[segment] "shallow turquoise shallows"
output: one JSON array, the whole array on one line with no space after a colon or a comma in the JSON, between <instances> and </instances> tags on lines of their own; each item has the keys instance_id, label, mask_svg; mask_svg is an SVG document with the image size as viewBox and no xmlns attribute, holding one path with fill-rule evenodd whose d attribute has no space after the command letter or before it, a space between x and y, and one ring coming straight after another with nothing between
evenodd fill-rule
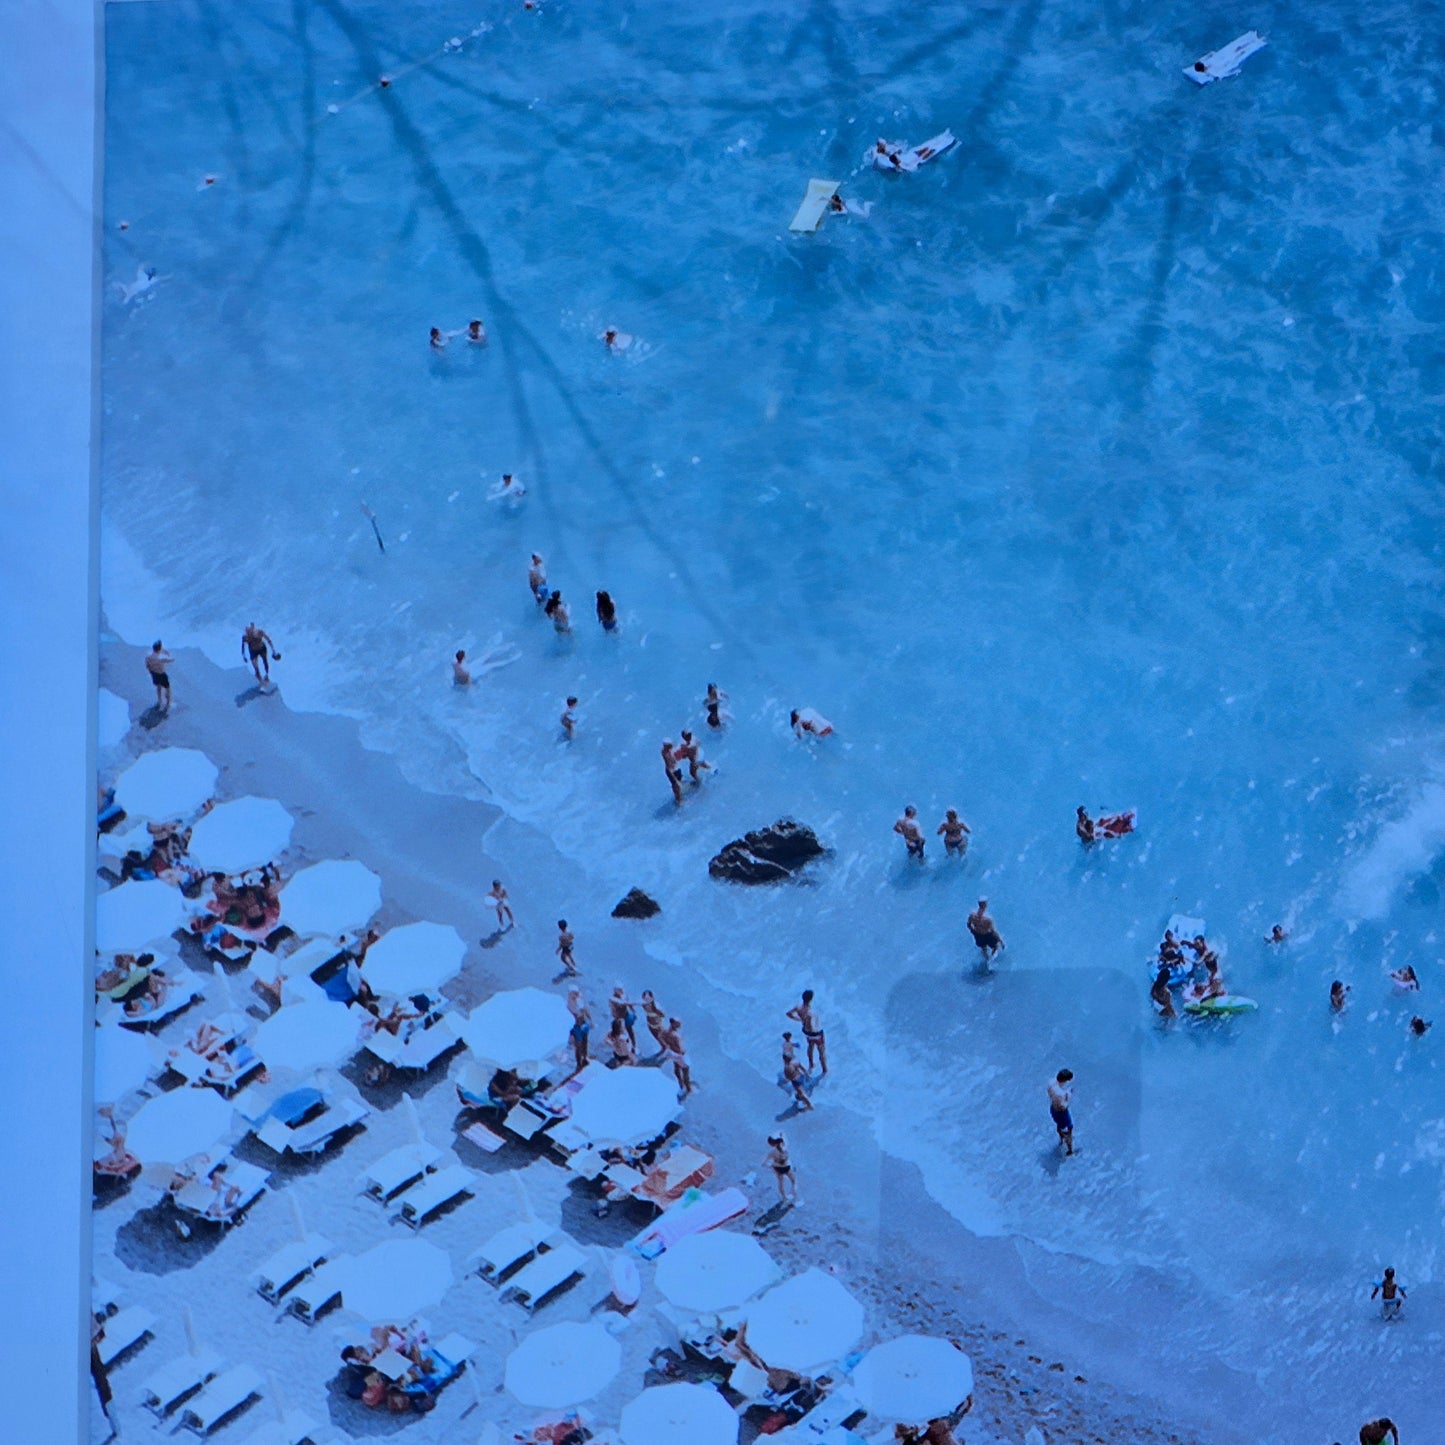
<instances>
[{"instance_id":1,"label":"shallow turquoise shallows","mask_svg":"<svg viewBox=\"0 0 1445 1445\"><path fill-rule=\"evenodd\" d=\"M816 984L839 1060L831 1095L874 1115L888 1149L921 1165L935 1195L975 1231L1013 1238L1036 1285L1083 1314L1157 1311L1160 1358L1120 1364L1142 1382L1180 1356L1212 1353L1277 1402L1277 1417L1243 1421L1259 1440L1329 1438L1376 1405L1445 1395L1426 1319L1441 1270L1445 1017L1439 894L1445 876L1440 435L1445 209L1438 12L1424 4L930 3L466 6L263 0L109 6L103 315L105 599L110 624L136 641L196 642L233 666L240 627L254 615L290 650L287 701L350 712L423 783L489 792L586 866L598 910L639 882L666 901L655 950L735 996L728 1047L771 1070L781 1001ZM1259 1000L1258 1013L1160 1029L1148 1005L1146 963L1171 912L1204 917L1231 989ZM708 880L705 861L727 838L786 813L811 823L835 851L812 887L743 895ZM694 726L718 774L675 812L657 748ZM1196 89L1182 67L1255 24L1270 41L1234 78ZM1043 1081L1073 1067L1081 1159L1057 1168ZM950 126L959 145L910 176L864 166L877 137L916 143ZM815 176L870 210L795 236L786 225ZM1139 809L1139 833L1084 854L1072 831L1075 806ZM1364 1299L1386 1261L1412 1286L1412 1324L1383 1334ZM1008 944L993 978L979 978L963 918L983 892ZM574 636L556 637L525 585L533 548L573 608ZM458 695L448 667L458 646L480 659L498 636L522 655ZM974 829L966 861L945 861L933 828L954 805ZM921 870L889 829L911 802L930 836ZM809 704L837 727L821 745L795 741L787 713ZM732 726L709 734L700 705L709 680L728 692ZM623 626L606 636L592 614L595 590L611 589ZM491 344L427 342L480 317ZM1421 997L1395 996L1385 972L1413 962ZM580 698L577 741L558 743L566 695ZM525 484L521 502L487 500L503 471ZM1333 977L1354 988L1342 1021L1327 1006ZM139 265L165 279L123 305ZM635 339L615 355L598 338L610 326ZM1408 1038L1412 1011L1442 1026Z\"/></svg>"}]
</instances>

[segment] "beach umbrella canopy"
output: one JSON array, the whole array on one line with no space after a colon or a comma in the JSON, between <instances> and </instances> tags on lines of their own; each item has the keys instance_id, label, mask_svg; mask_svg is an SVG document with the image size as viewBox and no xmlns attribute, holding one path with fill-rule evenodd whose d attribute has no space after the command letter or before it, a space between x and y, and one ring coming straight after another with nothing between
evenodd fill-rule
<instances>
[{"instance_id":1,"label":"beach umbrella canopy","mask_svg":"<svg viewBox=\"0 0 1445 1445\"><path fill-rule=\"evenodd\" d=\"M909 1335L892 1340L871 1349L853 1372L854 1389L870 1415L898 1421L915 1421L948 1415L973 1392L973 1373L969 1357L946 1339L922 1335Z\"/></svg>"},{"instance_id":2,"label":"beach umbrella canopy","mask_svg":"<svg viewBox=\"0 0 1445 1445\"><path fill-rule=\"evenodd\" d=\"M599 1323L562 1323L530 1334L506 1361L505 1387L524 1405L551 1408L565 1408L590 1399L600 1392L617 1373L621 1359L621 1345Z\"/></svg>"},{"instance_id":3,"label":"beach umbrella canopy","mask_svg":"<svg viewBox=\"0 0 1445 1445\"><path fill-rule=\"evenodd\" d=\"M438 1303L454 1281L448 1253L427 1242L413 1239L387 1241L344 1263L341 1281L342 1302L349 1310L374 1323L402 1323L412 1318L417 1312Z\"/></svg>"},{"instance_id":4,"label":"beach umbrella canopy","mask_svg":"<svg viewBox=\"0 0 1445 1445\"><path fill-rule=\"evenodd\" d=\"M98 744L101 749L113 747L123 740L131 726L129 705L125 700L109 690L103 688L98 691L97 703L98 713Z\"/></svg>"},{"instance_id":5,"label":"beach umbrella canopy","mask_svg":"<svg viewBox=\"0 0 1445 1445\"><path fill-rule=\"evenodd\" d=\"M779 1273L773 1260L754 1237L714 1229L682 1239L667 1250L657 1264L656 1283L663 1296L681 1308L701 1312L714 1312L738 1305L771 1283Z\"/></svg>"},{"instance_id":6,"label":"beach umbrella canopy","mask_svg":"<svg viewBox=\"0 0 1445 1445\"><path fill-rule=\"evenodd\" d=\"M177 1164L216 1145L232 1126L232 1105L210 1089L181 1088L151 1100L130 1120L127 1131L127 1148L146 1165Z\"/></svg>"},{"instance_id":7,"label":"beach umbrella canopy","mask_svg":"<svg viewBox=\"0 0 1445 1445\"><path fill-rule=\"evenodd\" d=\"M381 902L381 879L357 860L325 860L304 869L293 876L280 892L281 920L299 936L320 935L334 936L365 925L379 909Z\"/></svg>"},{"instance_id":8,"label":"beach umbrella canopy","mask_svg":"<svg viewBox=\"0 0 1445 1445\"><path fill-rule=\"evenodd\" d=\"M165 748L142 755L119 778L116 785L116 801L130 816L145 818L158 823L190 819L214 794L218 771L216 765L201 751L185 748Z\"/></svg>"},{"instance_id":9,"label":"beach umbrella canopy","mask_svg":"<svg viewBox=\"0 0 1445 1445\"><path fill-rule=\"evenodd\" d=\"M187 902L177 887L157 879L128 881L99 895L96 901L96 948L98 952L137 951L160 942L181 927L185 920Z\"/></svg>"},{"instance_id":10,"label":"beach umbrella canopy","mask_svg":"<svg viewBox=\"0 0 1445 1445\"><path fill-rule=\"evenodd\" d=\"M376 993L403 996L434 992L458 972L467 946L453 927L428 922L421 922L392 929L367 950L362 975Z\"/></svg>"},{"instance_id":11,"label":"beach umbrella canopy","mask_svg":"<svg viewBox=\"0 0 1445 1445\"><path fill-rule=\"evenodd\" d=\"M854 1346L864 1330L863 1305L834 1277L817 1269L810 1269L770 1289L747 1313L748 1344L769 1366L789 1368L805 1372L838 1360Z\"/></svg>"},{"instance_id":12,"label":"beach umbrella canopy","mask_svg":"<svg viewBox=\"0 0 1445 1445\"><path fill-rule=\"evenodd\" d=\"M288 847L293 824L291 816L276 800L245 797L218 805L195 824L188 851L193 859L205 870L235 874L273 862Z\"/></svg>"},{"instance_id":13,"label":"beach umbrella canopy","mask_svg":"<svg viewBox=\"0 0 1445 1445\"><path fill-rule=\"evenodd\" d=\"M564 1000L559 996L531 987L495 994L475 1009L461 1029L462 1036L470 1050L480 1059L503 1068L519 1069L534 1078L539 1064L566 1044L573 1020Z\"/></svg>"},{"instance_id":14,"label":"beach umbrella canopy","mask_svg":"<svg viewBox=\"0 0 1445 1445\"><path fill-rule=\"evenodd\" d=\"M327 1065L354 1051L358 1045L358 1024L344 1005L324 999L289 1004L263 1022L257 1030L253 1048L269 1067L305 1071Z\"/></svg>"},{"instance_id":15,"label":"beach umbrella canopy","mask_svg":"<svg viewBox=\"0 0 1445 1445\"><path fill-rule=\"evenodd\" d=\"M737 1445L739 1418L726 1400L711 1386L680 1383L649 1388L625 1407L620 1418L620 1432L624 1445L680 1445Z\"/></svg>"},{"instance_id":16,"label":"beach umbrella canopy","mask_svg":"<svg viewBox=\"0 0 1445 1445\"><path fill-rule=\"evenodd\" d=\"M140 1087L150 1078L155 1068L150 1042L139 1035L115 1025L97 1029L95 1033L93 1091L96 1104L113 1104L125 1095Z\"/></svg>"},{"instance_id":17,"label":"beach umbrella canopy","mask_svg":"<svg viewBox=\"0 0 1445 1445\"><path fill-rule=\"evenodd\" d=\"M609 1141L627 1145L644 1143L658 1137L680 1112L676 1083L657 1069L622 1068L607 1073L585 1084L572 1101L571 1123L593 1141Z\"/></svg>"}]
</instances>

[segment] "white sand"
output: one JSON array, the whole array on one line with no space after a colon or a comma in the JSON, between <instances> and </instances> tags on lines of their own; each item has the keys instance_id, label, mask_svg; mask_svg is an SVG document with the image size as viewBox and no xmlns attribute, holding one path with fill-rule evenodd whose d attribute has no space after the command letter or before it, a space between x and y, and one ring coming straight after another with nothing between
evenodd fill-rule
<instances>
[{"instance_id":1,"label":"white sand","mask_svg":"<svg viewBox=\"0 0 1445 1445\"><path fill-rule=\"evenodd\" d=\"M647 925L610 919L610 906L538 836L484 804L413 788L390 759L363 749L352 721L289 711L278 694L257 697L248 672L219 669L184 651L172 668L175 704L170 716L128 738L125 756L159 745L199 746L221 765L221 797L251 793L278 798L297 818L287 871L320 858L356 857L383 876L383 925L423 918L455 925L470 944L463 973L447 992L468 1008L498 989L553 979L554 919L566 915L578 937L577 957L596 1019L614 983L655 988L662 1005L684 1018L698 1091L689 1102L682 1135L718 1158L717 1188L760 1170L767 1134L788 1101L753 1068L729 1058L722 1042L730 1002L641 950ZM454 1136L458 1100L448 1078L468 1057L462 1051L409 1087L429 1141L455 1151L479 1175L475 1197L425 1226L420 1237L449 1250L459 1282L427 1317L434 1339L456 1329L482 1346L469 1375L448 1387L431 1415L392 1418L348 1400L335 1389L340 1342L362 1331L340 1310L312 1328L277 1315L252 1289L250 1272L294 1235L293 1199L309 1225L352 1254L411 1233L355 1188L363 1167L411 1137L398 1083L359 1092L373 1110L364 1130L314 1163L276 1165L270 1191L226 1237L179 1240L156 1206L160 1192L140 1182L95 1212L94 1272L160 1317L155 1339L122 1360L111 1377L122 1440L153 1427L136 1400L143 1381L186 1347L181 1309L189 1305L202 1344L262 1372L270 1395L324 1427L321 1439L403 1432L411 1442L474 1442L493 1419L509 1434L538 1418L502 1391L504 1359L534 1320L477 1278L460 1279L466 1255L521 1211L517 1180L537 1213L589 1247L588 1276L538 1312L536 1324L585 1319L606 1306L608 1257L647 1217L621 1208L599 1221L563 1169L516 1143L489 1157ZM822 1083L814 1114L784 1119L805 1199L765 1240L783 1264L832 1267L869 1306L868 1344L917 1328L953 1336L971 1353L977 1377L976 1406L959 1435L971 1445L1018 1441L1036 1423L1052 1445L1177 1445L1205 1438L1220 1445L1245 1438L1210 1409L1214 1364L1173 1360L1150 1335L1150 1300L1138 1298L1135 1327L1099 1322L1126 1316L1102 1272L1100 1320L1084 1320L1053 1309L1010 1241L975 1239L925 1194L915 1171L878 1152L871 1125L830 1104ZM623 1331L623 1368L607 1392L583 1408L602 1425L614 1425L622 1404L642 1387L649 1356L670 1334L649 1308L659 1298L644 1264L644 1299ZM140 712L152 702L139 651L110 640L102 646L102 681ZM494 876L508 882L519 926L488 947L495 919L482 897ZM268 1397L219 1435L239 1442L273 1415ZM772 1203L772 1180L761 1176L750 1190L754 1215ZM183 1017L189 1023L219 1008L213 999ZM241 1152L269 1165L269 1152L252 1142Z\"/></svg>"}]
</instances>

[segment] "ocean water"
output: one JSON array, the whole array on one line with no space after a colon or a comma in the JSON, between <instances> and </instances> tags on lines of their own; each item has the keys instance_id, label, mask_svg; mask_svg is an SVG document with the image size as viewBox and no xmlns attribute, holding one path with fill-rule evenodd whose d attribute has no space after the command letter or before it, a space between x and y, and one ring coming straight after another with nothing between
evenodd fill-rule
<instances>
[{"instance_id":1,"label":"ocean water","mask_svg":"<svg viewBox=\"0 0 1445 1445\"><path fill-rule=\"evenodd\" d=\"M1031 3L601 6L157 1L108 7L103 345L103 600L123 636L198 644L228 663L252 617L277 637L289 703L349 712L424 785L486 793L583 864L596 910L639 883L664 901L656 953L734 996L728 1047L771 1073L781 1008L815 985L839 1069L830 1084L972 1229L1018 1239L1044 1290L1085 1313L1106 1308L1079 1281L1164 1280L1190 1302L1163 1320L1171 1352L1214 1356L1275 1398L1278 1418L1243 1421L1262 1440L1290 1424L1339 1434L1350 1411L1445 1409L1438 1369L1445 1172L1444 1029L1411 1041L1407 1018L1440 1008L1445 795L1440 439L1445 189L1439 131L1441 7ZM1148 1010L1145 962L1173 910L1205 916L1232 988L1260 1001L1257 1015L1161 1030ZM788 813L810 822L834 851L808 887L757 894L711 883L705 861L729 837ZM890 824L913 801L929 831L955 805L975 830L967 861L908 865ZM674 810L657 746L692 725L718 772ZM1180 68L1251 24L1271 39L1235 79L1196 91ZM1080 1160L1057 1168L1042 1087L1063 1063L1076 1069ZM917 142L948 125L959 147L911 177L862 169L876 136ZM873 209L793 237L786 225L812 175ZM1139 808L1139 834L1083 854L1072 835L1074 806ZM1386 1261L1413 1287L1411 1328L1381 1331L1363 1299ZM962 920L983 891L1009 944L993 977L979 977ZM573 606L574 636L556 638L525 587L532 548ZM504 642L520 655L464 694L449 686L450 653ZM426 331L484 317L491 345L430 350ZM811 704L838 728L819 746L793 740L788 709ZM720 738L701 725L705 684L726 688L734 721ZM624 626L609 637L591 619L596 587L616 596ZM1420 1001L1394 996L1385 973L1410 961L1425 983ZM556 719L569 692L580 697L579 737L563 745ZM120 300L139 264L165 278L142 300ZM516 507L486 497L503 470L528 487ZM1342 1021L1326 1007L1333 977L1354 989ZM638 338L616 357L597 338L610 324Z\"/></svg>"}]
</instances>

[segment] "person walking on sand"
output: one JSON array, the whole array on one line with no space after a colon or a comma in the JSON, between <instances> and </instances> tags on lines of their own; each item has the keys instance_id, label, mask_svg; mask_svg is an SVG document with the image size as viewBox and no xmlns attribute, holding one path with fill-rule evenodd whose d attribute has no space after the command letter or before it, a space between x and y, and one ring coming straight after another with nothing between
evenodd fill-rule
<instances>
[{"instance_id":1,"label":"person walking on sand","mask_svg":"<svg viewBox=\"0 0 1445 1445\"><path fill-rule=\"evenodd\" d=\"M592 1021L590 1011L586 1005L579 988L574 987L568 990L565 1003L574 1020L569 1035L574 1054L575 1072L580 1073L589 1063L589 1039Z\"/></svg>"},{"instance_id":2,"label":"person walking on sand","mask_svg":"<svg viewBox=\"0 0 1445 1445\"><path fill-rule=\"evenodd\" d=\"M661 743L661 756L672 792L675 804L680 805L683 801L681 782L682 777L675 750L675 745L670 738Z\"/></svg>"},{"instance_id":3,"label":"person walking on sand","mask_svg":"<svg viewBox=\"0 0 1445 1445\"><path fill-rule=\"evenodd\" d=\"M792 1056L785 1056L783 1067L784 1078L791 1087L795 1104L800 1111L812 1111L814 1107L805 1087L809 1074L800 1061Z\"/></svg>"},{"instance_id":4,"label":"person walking on sand","mask_svg":"<svg viewBox=\"0 0 1445 1445\"><path fill-rule=\"evenodd\" d=\"M568 927L567 920L558 920L558 940L555 950L567 974L574 977L578 972L573 954L574 936Z\"/></svg>"},{"instance_id":5,"label":"person walking on sand","mask_svg":"<svg viewBox=\"0 0 1445 1445\"><path fill-rule=\"evenodd\" d=\"M971 830L965 821L960 818L956 809L949 808L944 819L936 830L936 834L943 836L946 855L956 855L962 857L966 851Z\"/></svg>"},{"instance_id":6,"label":"person walking on sand","mask_svg":"<svg viewBox=\"0 0 1445 1445\"><path fill-rule=\"evenodd\" d=\"M1071 1070L1066 1068L1059 1071L1048 1085L1049 1109L1065 1158L1074 1154L1073 1138L1074 1127L1071 1115L1072 1083L1074 1076Z\"/></svg>"},{"instance_id":7,"label":"person walking on sand","mask_svg":"<svg viewBox=\"0 0 1445 1445\"><path fill-rule=\"evenodd\" d=\"M983 957L986 966L1005 945L987 909L988 901L985 897L979 899L977 909L968 916L967 927Z\"/></svg>"},{"instance_id":8,"label":"person walking on sand","mask_svg":"<svg viewBox=\"0 0 1445 1445\"><path fill-rule=\"evenodd\" d=\"M509 905L507 891L500 880L494 879L487 897L495 909L499 932L515 926L513 913Z\"/></svg>"},{"instance_id":9,"label":"person walking on sand","mask_svg":"<svg viewBox=\"0 0 1445 1445\"><path fill-rule=\"evenodd\" d=\"M769 1148L765 1164L774 1174L777 1185L780 1205L791 1202L794 1206L799 1204L796 1175L783 1134L776 1134L766 1138Z\"/></svg>"},{"instance_id":10,"label":"person walking on sand","mask_svg":"<svg viewBox=\"0 0 1445 1445\"><path fill-rule=\"evenodd\" d=\"M665 1052L667 1047L665 1039L667 1014L658 1004L652 990L646 989L640 994L640 1002L648 1029L658 1047L659 1054Z\"/></svg>"},{"instance_id":11,"label":"person walking on sand","mask_svg":"<svg viewBox=\"0 0 1445 1445\"><path fill-rule=\"evenodd\" d=\"M675 761L686 761L689 767L690 780L695 784L700 783L700 770L711 770L711 765L702 758L700 747L691 731L684 729L680 733L681 741L675 751Z\"/></svg>"},{"instance_id":12,"label":"person walking on sand","mask_svg":"<svg viewBox=\"0 0 1445 1445\"><path fill-rule=\"evenodd\" d=\"M546 607L550 597L545 564L542 554L532 552L528 573L528 585L538 606Z\"/></svg>"},{"instance_id":13,"label":"person walking on sand","mask_svg":"<svg viewBox=\"0 0 1445 1445\"><path fill-rule=\"evenodd\" d=\"M242 653L244 661L249 661L259 686L269 682L269 661L272 654L278 662L281 656L270 636L255 623L247 623L242 639Z\"/></svg>"},{"instance_id":14,"label":"person walking on sand","mask_svg":"<svg viewBox=\"0 0 1445 1445\"><path fill-rule=\"evenodd\" d=\"M917 808L910 804L905 807L903 814L893 825L893 831L903 837L908 856L922 862L924 858L925 840L922 830L917 821Z\"/></svg>"},{"instance_id":15,"label":"person walking on sand","mask_svg":"<svg viewBox=\"0 0 1445 1445\"><path fill-rule=\"evenodd\" d=\"M458 649L454 657L453 666L454 685L461 687L470 686L472 679L471 674L465 663L466 654L464 650Z\"/></svg>"},{"instance_id":16,"label":"person walking on sand","mask_svg":"<svg viewBox=\"0 0 1445 1445\"><path fill-rule=\"evenodd\" d=\"M167 668L175 659L164 650L161 640L155 640L151 652L145 657L145 664L150 679L156 690L156 705L159 711L167 714L171 705L171 686Z\"/></svg>"},{"instance_id":17,"label":"person walking on sand","mask_svg":"<svg viewBox=\"0 0 1445 1445\"><path fill-rule=\"evenodd\" d=\"M676 1081L679 1086L679 1101L686 1099L695 1088L690 1071L690 1064L687 1058L685 1045L682 1038L682 1021L675 1017L670 1017L663 1035L664 1061L672 1064Z\"/></svg>"},{"instance_id":18,"label":"person walking on sand","mask_svg":"<svg viewBox=\"0 0 1445 1445\"><path fill-rule=\"evenodd\" d=\"M1360 1445L1386 1445L1387 1440L1393 1445L1399 1445L1400 1438L1396 1425L1386 1416L1361 1426L1359 1433Z\"/></svg>"},{"instance_id":19,"label":"person walking on sand","mask_svg":"<svg viewBox=\"0 0 1445 1445\"><path fill-rule=\"evenodd\" d=\"M1400 1318L1407 1292L1396 1280L1394 1267L1387 1267L1384 1271L1383 1278L1375 1283L1370 1297L1372 1301L1378 1297L1382 1299L1382 1318L1387 1321L1395 1321Z\"/></svg>"},{"instance_id":20,"label":"person walking on sand","mask_svg":"<svg viewBox=\"0 0 1445 1445\"><path fill-rule=\"evenodd\" d=\"M560 724L568 742L573 740L577 720L575 710L578 704L578 700L574 695L566 698L566 705L560 719Z\"/></svg>"},{"instance_id":21,"label":"person walking on sand","mask_svg":"<svg viewBox=\"0 0 1445 1445\"><path fill-rule=\"evenodd\" d=\"M613 1023L620 1021L635 1050L636 1044L636 1035L635 1030L636 1014L635 1005L627 996L624 987L620 984L615 987L609 1000L609 1009Z\"/></svg>"},{"instance_id":22,"label":"person walking on sand","mask_svg":"<svg viewBox=\"0 0 1445 1445\"><path fill-rule=\"evenodd\" d=\"M803 990L800 1002L787 1012L787 1017L799 1022L806 1043L807 1067L811 1073L816 1058L822 1076L828 1073L825 1033L814 1004L815 994L813 989Z\"/></svg>"}]
</instances>

